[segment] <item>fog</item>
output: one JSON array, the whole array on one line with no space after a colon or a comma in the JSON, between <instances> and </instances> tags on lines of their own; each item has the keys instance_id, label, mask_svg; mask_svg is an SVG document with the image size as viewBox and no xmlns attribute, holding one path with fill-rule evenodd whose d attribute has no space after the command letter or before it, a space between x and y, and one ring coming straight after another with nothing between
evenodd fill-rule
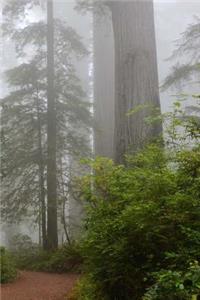
<instances>
[{"instance_id":1,"label":"fog","mask_svg":"<svg viewBox=\"0 0 200 300\"><path fill-rule=\"evenodd\" d=\"M154 5L155 13L155 25L156 31L157 51L158 59L159 81L161 86L166 77L169 73L172 66L174 62L166 60L170 57L174 50L176 41L186 29L186 27L194 22L194 17L200 15L200 6L198 1L184 1L179 0L175 1L155 1ZM162 110L165 111L167 110L173 101L173 97L170 96L176 92L172 91L166 91L165 93L161 93L161 100ZM190 87L187 85L184 92L190 94L191 92ZM196 85L196 90L200 89Z\"/></svg>"},{"instance_id":2,"label":"fog","mask_svg":"<svg viewBox=\"0 0 200 300\"><path fill-rule=\"evenodd\" d=\"M175 62L167 59L172 55L176 47L175 41L180 38L182 33L186 30L188 25L194 23L196 16L200 17L200 5L199 1L165 0L156 0L154 3L154 17L156 37L157 63L159 83L160 88ZM94 34L93 30L94 20L91 12L81 13L74 8L74 2L66 1L54 1L54 17L64 21L71 27L81 36L83 44L88 51L88 54L78 58L72 52L71 63L73 64L81 85L84 91L83 96L81 91L77 93L76 97L82 97L82 102L94 103ZM17 57L15 50L15 43L9 35L5 36L1 35L1 58L0 56L1 66L0 97L3 98L13 89L6 81L4 72L19 65L23 61L23 57ZM33 216L23 215L20 221L16 221L18 225L15 224L15 215L13 218L14 223L10 225L4 220L2 225L1 244L8 244L8 240L19 231L24 234L30 235L35 242L38 242L38 225ZM77 174L82 172L77 165L81 155L75 155L68 144L69 148L63 155L62 158L64 166L67 170L65 175L69 174L69 163L73 166L71 172ZM86 140L88 141L90 151L94 155L95 148L93 135L96 129L80 128L81 124L71 125L76 127L75 132L78 138L87 136ZM181 92L180 91L169 89L165 91L160 91L161 111L165 112L170 110L175 97L171 95ZM73 223L76 228L79 221L81 213L81 209L77 203L71 197L71 202L66 204L66 221L70 222L70 211L74 218ZM40 8L32 10L28 18L30 22L36 22L40 19L44 18L44 11ZM186 84L181 91L183 93L190 94L199 92L199 85ZM59 243L61 243L63 238L64 233L63 229L60 229L59 236ZM103 53L104 47L110 49L111 45L102 44L102 49L99 51ZM9 185L3 186L5 181L2 181L2 190L9 188ZM114 64L114 58L112 52L107 54L111 56L112 63ZM110 67L109 65L104 67L106 75ZM188 57L183 57L175 61L181 62ZM90 112L93 116L94 112L94 108L90 107ZM33 51L32 46L29 46L29 55ZM6 1L1 1L1 7L5 5ZM1 23L5 21L2 13L1 18ZM3 191L0 196L5 197L5 193ZM13 149L16 145L14 140L13 142ZM78 148L80 143L76 142ZM6 213L3 208L2 213ZM112 33L108 32L108 36ZM66 122L70 122L68 118ZM35 212L37 215L37 208Z\"/></svg>"},{"instance_id":3,"label":"fog","mask_svg":"<svg viewBox=\"0 0 200 300\"><path fill-rule=\"evenodd\" d=\"M173 63L173 62L167 60L171 55L175 46L175 42L185 30L188 24L193 24L195 16L199 16L200 12L199 0L194 1L170 0L167 1L163 0L154 0L154 12L157 50L159 77L160 86L168 74ZM77 12L74 8L74 1L60 1L56 0L55 12L56 16L63 19L78 32L83 39L86 46L87 45L92 44L91 38L92 34L92 17L90 13L84 15ZM4 70L17 62L14 53L14 46L10 42L3 39L3 45L1 44L1 87L1 95L5 88L5 84L2 80ZM87 87L88 81L88 70L87 66L88 58L86 62L79 62L86 65L83 67L79 67L81 77ZM168 101L167 99L168 93L166 96L161 93L161 101L164 111ZM38 11L37 10L37 16L42 12ZM1 14L1 22L2 20L2 12ZM2 0L1 7L3 4Z\"/></svg>"}]
</instances>

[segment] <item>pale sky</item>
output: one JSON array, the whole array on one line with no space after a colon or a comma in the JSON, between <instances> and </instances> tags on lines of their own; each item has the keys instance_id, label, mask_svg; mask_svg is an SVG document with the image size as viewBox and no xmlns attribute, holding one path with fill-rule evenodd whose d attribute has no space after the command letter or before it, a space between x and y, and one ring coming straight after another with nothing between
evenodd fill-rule
<instances>
[{"instance_id":1,"label":"pale sky","mask_svg":"<svg viewBox=\"0 0 200 300\"><path fill-rule=\"evenodd\" d=\"M158 65L160 84L161 84L166 76L168 75L170 67L172 66L172 62L166 61L166 60L172 53L174 49L174 44L175 40L179 39L182 32L184 32L188 24L192 24L194 21L194 16L200 16L200 1L190 0L186 1L180 0L155 0L154 10L155 12L155 23L157 46ZM172 91L168 91L161 94L161 102L163 111L167 110L173 100L170 96L174 93ZM189 89L183 92L187 93L191 93ZM199 86L197 92L199 92L200 88Z\"/></svg>"}]
</instances>

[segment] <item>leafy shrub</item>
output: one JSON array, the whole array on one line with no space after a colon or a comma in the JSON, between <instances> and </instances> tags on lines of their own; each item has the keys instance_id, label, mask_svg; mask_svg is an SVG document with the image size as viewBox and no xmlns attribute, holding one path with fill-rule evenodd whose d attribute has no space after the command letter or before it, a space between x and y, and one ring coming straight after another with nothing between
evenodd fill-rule
<instances>
[{"instance_id":1,"label":"leafy shrub","mask_svg":"<svg viewBox=\"0 0 200 300\"><path fill-rule=\"evenodd\" d=\"M192 264L190 264L189 269L185 272L167 270L163 270L156 274L155 275L156 282L147 292L143 298L143 300L180 300L184 299L191 300L191 295L195 295L199 293L200 287L200 267L197 261Z\"/></svg>"},{"instance_id":2,"label":"leafy shrub","mask_svg":"<svg viewBox=\"0 0 200 300\"><path fill-rule=\"evenodd\" d=\"M200 237L200 147L196 140L199 136L195 130L195 140L191 140L187 129L191 130L190 126L185 126L184 133L187 137L190 148L184 145L188 142L181 137L180 143L174 140L180 135L171 138L173 142L165 151L161 146L154 144L148 145L139 154L127 158L126 166L116 165L109 159L101 158L88 162L93 172L81 180L81 188L87 205L86 234L83 244L83 251L90 280L88 284L93 283L93 297L89 294L85 285L79 289L85 293L85 298L81 295L80 299L86 299L91 300L98 297L99 293L107 300L141 300L145 293L151 286L154 291L155 283L162 283L152 275L156 273L161 275L161 270L165 270L169 276L165 283L166 291L160 289L160 294L156 299L163 299L168 289L170 296L170 283L188 272L188 265L194 261L199 261ZM187 299L189 291L184 294L181 299ZM180 127L181 119L173 124ZM174 290L172 299L177 299ZM175 131L171 127L170 134ZM181 111L178 105L177 111ZM184 118L184 127L186 122Z\"/></svg>"},{"instance_id":3,"label":"leafy shrub","mask_svg":"<svg viewBox=\"0 0 200 300\"><path fill-rule=\"evenodd\" d=\"M82 255L81 257L80 250L78 244L73 244L71 245L65 245L58 249L57 251L53 252L48 261L48 265L47 270L51 271L60 272L64 272L75 271L79 272L80 271L83 260Z\"/></svg>"},{"instance_id":4,"label":"leafy shrub","mask_svg":"<svg viewBox=\"0 0 200 300\"><path fill-rule=\"evenodd\" d=\"M38 250L39 246L38 244L33 242L31 238L31 237L27 236L29 235L19 233L14 236L10 242L10 247L11 251L16 252L25 251L29 251Z\"/></svg>"},{"instance_id":5,"label":"leafy shrub","mask_svg":"<svg viewBox=\"0 0 200 300\"><path fill-rule=\"evenodd\" d=\"M26 269L27 267L31 269L34 262L37 262L39 257L42 256L44 257L41 252L42 252L38 244L34 243L28 235L18 234L14 236L10 242L10 250L15 260L16 264L19 269Z\"/></svg>"},{"instance_id":6,"label":"leafy shrub","mask_svg":"<svg viewBox=\"0 0 200 300\"><path fill-rule=\"evenodd\" d=\"M0 247L0 264L1 274L0 279L1 277L1 283L5 283L13 281L17 276L17 271L12 257L7 251L4 247Z\"/></svg>"},{"instance_id":7,"label":"leafy shrub","mask_svg":"<svg viewBox=\"0 0 200 300\"><path fill-rule=\"evenodd\" d=\"M79 280L75 287L72 291L70 295L68 296L67 300L106 300L102 294L101 293L97 286L91 279L89 276L85 275Z\"/></svg>"},{"instance_id":8,"label":"leafy shrub","mask_svg":"<svg viewBox=\"0 0 200 300\"><path fill-rule=\"evenodd\" d=\"M26 269L40 271L54 272L58 272L79 271L80 267L82 263L82 258L78 244L64 245L58 249L52 252L45 251L41 249L38 245L32 242L30 237L22 235L18 235L14 237L11 246L12 252L16 262L18 269Z\"/></svg>"},{"instance_id":9,"label":"leafy shrub","mask_svg":"<svg viewBox=\"0 0 200 300\"><path fill-rule=\"evenodd\" d=\"M32 260L31 266L30 264L31 269L39 271L56 272L61 273L73 271L74 272L79 272L81 269L81 267L83 259L81 255L79 250L79 246L74 244L70 245L66 244L68 245L64 245L56 250L52 252L40 251L34 260Z\"/></svg>"}]
</instances>

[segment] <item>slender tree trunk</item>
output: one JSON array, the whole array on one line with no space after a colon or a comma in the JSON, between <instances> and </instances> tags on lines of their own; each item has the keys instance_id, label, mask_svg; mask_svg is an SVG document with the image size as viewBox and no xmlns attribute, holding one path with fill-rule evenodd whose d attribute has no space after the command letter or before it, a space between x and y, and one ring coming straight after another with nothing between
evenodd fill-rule
<instances>
[{"instance_id":1,"label":"slender tree trunk","mask_svg":"<svg viewBox=\"0 0 200 300\"><path fill-rule=\"evenodd\" d=\"M39 170L39 181L40 201L40 218L39 222L41 222L42 239L42 243L43 249L47 249L47 241L46 222L46 209L45 196L44 177L44 164L42 146L42 134L41 121L40 108L38 90L37 92L37 96L36 103L37 109L38 137L38 150Z\"/></svg>"},{"instance_id":2,"label":"slender tree trunk","mask_svg":"<svg viewBox=\"0 0 200 300\"><path fill-rule=\"evenodd\" d=\"M158 82L157 62L154 23L153 0L144 1L110 1L109 4L112 14L115 45L115 128L114 143L115 159L117 163L123 163L125 153L137 150L145 142L156 136L162 132L162 124L147 125L144 120L148 113L148 109L142 110L136 114L130 115L126 114L140 104L148 104L153 105L160 109Z\"/></svg>"},{"instance_id":3,"label":"slender tree trunk","mask_svg":"<svg viewBox=\"0 0 200 300\"><path fill-rule=\"evenodd\" d=\"M47 168L47 214L48 218L47 223L47 241L49 250L57 248L58 244L57 218L57 193L56 189L57 185L56 174L56 111L55 102L54 79L54 31L53 8L53 0L47 0L47 82L48 80L47 95L48 100L47 103L47 143L48 147Z\"/></svg>"},{"instance_id":4,"label":"slender tree trunk","mask_svg":"<svg viewBox=\"0 0 200 300\"><path fill-rule=\"evenodd\" d=\"M60 159L60 163L61 171L60 169L61 175L60 174L61 178L62 191L63 197L62 210L61 217L63 225L63 227L65 234L66 239L69 245L71 244L71 242L69 232L69 226L67 225L66 218L66 213L65 215L66 207L66 202L68 199L69 195L68 191L65 190L65 181L63 175L63 167L62 158Z\"/></svg>"},{"instance_id":5,"label":"slender tree trunk","mask_svg":"<svg viewBox=\"0 0 200 300\"><path fill-rule=\"evenodd\" d=\"M41 217L39 213L38 227L38 234L39 246L42 247L42 240L41 225Z\"/></svg>"},{"instance_id":6,"label":"slender tree trunk","mask_svg":"<svg viewBox=\"0 0 200 300\"><path fill-rule=\"evenodd\" d=\"M62 216L63 226L65 234L66 239L69 245L71 244L70 235L69 237L68 227L66 221L65 208L66 210L65 203L66 205L66 201L64 198L62 206Z\"/></svg>"},{"instance_id":7,"label":"slender tree trunk","mask_svg":"<svg viewBox=\"0 0 200 300\"><path fill-rule=\"evenodd\" d=\"M95 12L93 18L93 25L94 47L94 109L95 129L94 133L95 155L108 157L113 158L113 150L114 128L114 45L112 25L112 21L109 9L101 19Z\"/></svg>"}]
</instances>

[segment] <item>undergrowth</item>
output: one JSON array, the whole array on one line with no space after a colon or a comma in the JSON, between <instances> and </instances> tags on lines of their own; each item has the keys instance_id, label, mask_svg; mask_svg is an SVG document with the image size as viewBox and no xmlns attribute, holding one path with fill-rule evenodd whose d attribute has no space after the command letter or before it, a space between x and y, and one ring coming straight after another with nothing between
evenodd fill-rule
<instances>
[{"instance_id":1,"label":"undergrowth","mask_svg":"<svg viewBox=\"0 0 200 300\"><path fill-rule=\"evenodd\" d=\"M70 244L65 244L61 246L56 250L51 252L42 250L38 245L31 242L30 238L23 236L17 236L16 238L17 242L13 243L12 247L12 251L17 267L20 269L39 271L54 272L60 273L69 272L80 272L81 267L83 259L80 250L80 246L75 243ZM21 240L27 240L22 245Z\"/></svg>"},{"instance_id":2,"label":"undergrowth","mask_svg":"<svg viewBox=\"0 0 200 300\"><path fill-rule=\"evenodd\" d=\"M1 272L0 281L2 283L6 283L11 282L15 280L17 276L17 271L16 266L14 262L14 260L10 253L3 247L0 247L0 268Z\"/></svg>"}]
</instances>

